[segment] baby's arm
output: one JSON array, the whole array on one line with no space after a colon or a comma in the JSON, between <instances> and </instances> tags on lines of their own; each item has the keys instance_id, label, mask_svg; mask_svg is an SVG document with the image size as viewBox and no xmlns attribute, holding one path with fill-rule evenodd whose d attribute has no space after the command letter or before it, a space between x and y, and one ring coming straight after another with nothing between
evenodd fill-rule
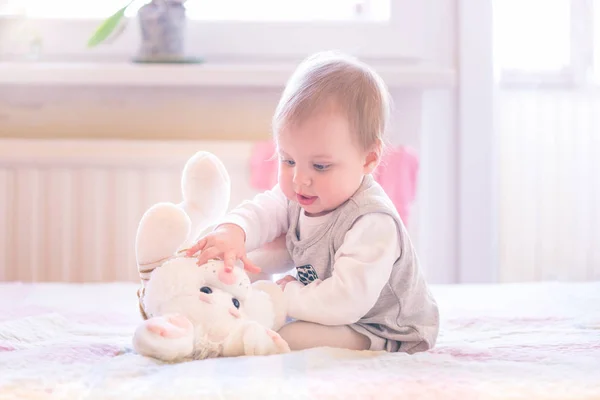
<instances>
[{"instance_id":1,"label":"baby's arm","mask_svg":"<svg viewBox=\"0 0 600 400\"><path fill-rule=\"evenodd\" d=\"M400 255L400 244L396 224L393 218L385 214L367 214L356 221L351 229L347 232L343 243L336 253L331 277L322 281L318 280L306 286L299 282L289 282L285 287L284 293L288 306L288 315L295 319L327 325L346 325L355 323L375 305L384 286L388 282L394 263Z\"/></svg>"},{"instance_id":2,"label":"baby's arm","mask_svg":"<svg viewBox=\"0 0 600 400\"><path fill-rule=\"evenodd\" d=\"M253 251L274 240L283 233L287 231L289 226L288 213L288 204L287 199L279 187L277 184L273 189L264 192L257 195L251 200L245 201L228 213L218 224L234 224L240 226L245 233L246 237L245 247L247 252Z\"/></svg>"},{"instance_id":3,"label":"baby's arm","mask_svg":"<svg viewBox=\"0 0 600 400\"><path fill-rule=\"evenodd\" d=\"M250 201L245 201L233 210L220 221L215 229L199 238L197 242L187 250L186 255L191 256L200 252L197 263L201 265L213 258L219 258L224 261L226 271L231 271L237 259L241 260L248 272L257 273L261 270L247 257L247 253L267 243L271 242L283 232L287 231L289 223L287 213L287 200L278 185L272 189L256 196Z\"/></svg>"}]
</instances>

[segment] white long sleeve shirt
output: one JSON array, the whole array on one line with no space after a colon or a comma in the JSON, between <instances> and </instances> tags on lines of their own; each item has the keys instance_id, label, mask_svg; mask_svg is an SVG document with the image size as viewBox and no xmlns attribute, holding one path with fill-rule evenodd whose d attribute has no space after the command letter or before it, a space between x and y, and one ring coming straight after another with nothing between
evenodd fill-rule
<instances>
[{"instance_id":1,"label":"white long sleeve shirt","mask_svg":"<svg viewBox=\"0 0 600 400\"><path fill-rule=\"evenodd\" d=\"M375 213L361 216L346 233L343 244L335 254L332 277L322 280L317 280L307 285L297 282L291 282L286 285L284 293L288 306L288 315L295 319L329 325L342 325L355 323L374 306L384 286L388 281L394 264L401 252L396 223L390 215ZM287 200L281 189L277 186L271 190L260 194L252 200L242 204L227 215L223 222L238 224L246 233L246 250L250 252L273 240L289 229ZM300 239L309 238L313 231L326 221L329 215L318 217L309 217L302 213L299 220Z\"/></svg>"}]
</instances>

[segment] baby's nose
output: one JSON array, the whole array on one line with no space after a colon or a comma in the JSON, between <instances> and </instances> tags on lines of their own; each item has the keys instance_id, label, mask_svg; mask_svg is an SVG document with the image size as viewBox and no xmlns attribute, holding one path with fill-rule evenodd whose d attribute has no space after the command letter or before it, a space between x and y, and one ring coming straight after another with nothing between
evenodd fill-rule
<instances>
[{"instance_id":1,"label":"baby's nose","mask_svg":"<svg viewBox=\"0 0 600 400\"><path fill-rule=\"evenodd\" d=\"M299 187L310 186L311 182L310 176L307 174L298 172L298 169L294 175L293 183Z\"/></svg>"}]
</instances>

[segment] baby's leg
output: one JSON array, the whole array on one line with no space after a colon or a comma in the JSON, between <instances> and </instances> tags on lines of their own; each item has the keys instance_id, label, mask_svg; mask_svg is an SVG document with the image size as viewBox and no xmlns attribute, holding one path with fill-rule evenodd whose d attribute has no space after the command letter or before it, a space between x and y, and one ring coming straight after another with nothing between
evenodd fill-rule
<instances>
[{"instance_id":1,"label":"baby's leg","mask_svg":"<svg viewBox=\"0 0 600 400\"><path fill-rule=\"evenodd\" d=\"M349 349L354 350L369 350L371 342L369 338L357 332L348 326L329 326L303 321L296 321L283 326L278 332L283 339L289 344L291 350L300 350L317 347L332 347Z\"/></svg>"}]
</instances>

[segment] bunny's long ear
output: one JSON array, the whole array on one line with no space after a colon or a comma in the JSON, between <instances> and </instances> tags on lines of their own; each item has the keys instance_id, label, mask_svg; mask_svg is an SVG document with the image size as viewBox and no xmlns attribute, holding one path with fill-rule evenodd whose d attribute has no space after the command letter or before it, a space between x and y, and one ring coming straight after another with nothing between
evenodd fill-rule
<instances>
[{"instance_id":1,"label":"bunny's long ear","mask_svg":"<svg viewBox=\"0 0 600 400\"><path fill-rule=\"evenodd\" d=\"M149 279L151 273L156 267L161 265L165 260L174 255L181 245L189 235L191 224L190 220L186 213L176 205L171 203L157 203L145 212L138 226L136 241L136 257L139 273L143 284Z\"/></svg>"},{"instance_id":2,"label":"bunny's long ear","mask_svg":"<svg viewBox=\"0 0 600 400\"><path fill-rule=\"evenodd\" d=\"M205 231L220 220L229 207L231 187L230 177L222 161L212 153L204 151L199 151L188 160L183 170L181 181L183 201L179 205L189 216L191 223L190 235L184 243L183 247L191 246L197 239L201 232Z\"/></svg>"}]
</instances>

